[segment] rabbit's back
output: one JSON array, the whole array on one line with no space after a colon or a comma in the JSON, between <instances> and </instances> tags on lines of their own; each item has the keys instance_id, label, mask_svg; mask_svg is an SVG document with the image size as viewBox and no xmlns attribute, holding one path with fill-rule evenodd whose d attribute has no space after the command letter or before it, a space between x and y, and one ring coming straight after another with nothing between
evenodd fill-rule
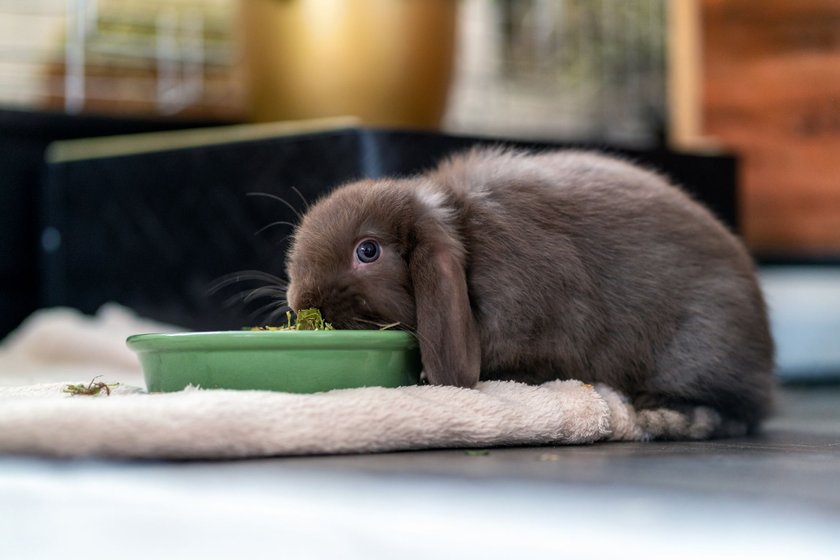
<instances>
[{"instance_id":1,"label":"rabbit's back","mask_svg":"<svg viewBox=\"0 0 840 560\"><path fill-rule=\"evenodd\" d=\"M591 153L570 151L534 155L498 150L478 150L447 162L432 174L433 181L451 193L460 212L467 251L471 299L481 335L483 378L512 378L535 383L560 376L610 384L642 402L712 403L751 423L765 415L771 394L773 349L763 300L747 250L710 212L659 175L620 160Z\"/></svg>"}]
</instances>

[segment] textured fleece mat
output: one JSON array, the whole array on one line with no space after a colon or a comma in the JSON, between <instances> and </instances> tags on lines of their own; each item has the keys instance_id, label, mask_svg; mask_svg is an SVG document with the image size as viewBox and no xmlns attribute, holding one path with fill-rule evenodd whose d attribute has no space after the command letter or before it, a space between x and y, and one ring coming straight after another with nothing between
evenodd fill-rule
<instances>
[{"instance_id":1,"label":"textured fleece mat","mask_svg":"<svg viewBox=\"0 0 840 560\"><path fill-rule=\"evenodd\" d=\"M144 321L119 306L108 305L92 318L64 308L37 312L0 345L0 453L138 458L222 458L335 453L353 453L453 447L486 447L503 445L580 444L611 440L643 440L663 437L701 439L721 431L720 417L710 409L698 408L687 414L668 410L635 412L623 396L603 385L594 386L575 381L555 381L536 386L510 382L482 382L472 389L431 386L347 389L309 395L269 392L190 389L176 393L146 394L138 362L124 344L125 336L139 332L168 331L171 327ZM85 396L63 393L66 384L87 383L98 374L103 382L121 384L108 395Z\"/></svg>"}]
</instances>

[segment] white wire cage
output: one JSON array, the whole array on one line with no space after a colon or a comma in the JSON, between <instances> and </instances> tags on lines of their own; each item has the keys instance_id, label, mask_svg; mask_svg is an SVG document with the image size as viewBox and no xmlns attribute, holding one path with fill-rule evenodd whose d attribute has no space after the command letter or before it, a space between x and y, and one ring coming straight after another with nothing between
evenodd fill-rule
<instances>
[{"instance_id":1,"label":"white wire cage","mask_svg":"<svg viewBox=\"0 0 840 560\"><path fill-rule=\"evenodd\" d=\"M85 111L174 115L179 114L198 114L212 116L236 115L241 111L241 98L235 78L236 46L233 31L232 2L225 0L0 0L0 104L37 108L61 109L71 114Z\"/></svg>"}]
</instances>

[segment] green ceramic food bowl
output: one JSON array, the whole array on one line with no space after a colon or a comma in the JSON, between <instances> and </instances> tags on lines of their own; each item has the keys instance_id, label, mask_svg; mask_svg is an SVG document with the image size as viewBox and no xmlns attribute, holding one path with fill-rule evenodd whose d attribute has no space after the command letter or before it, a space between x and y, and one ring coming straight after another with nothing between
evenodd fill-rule
<instances>
[{"instance_id":1,"label":"green ceramic food bowl","mask_svg":"<svg viewBox=\"0 0 840 560\"><path fill-rule=\"evenodd\" d=\"M421 368L417 341L410 333L399 331L338 330L334 331L235 331L164 334L139 334L127 338L127 346L137 353L144 372L147 389L151 392L166 392L179 391L190 385L201 387L247 390L269 390L298 393L311 393L343 388L371 386L396 387L418 383Z\"/></svg>"}]
</instances>

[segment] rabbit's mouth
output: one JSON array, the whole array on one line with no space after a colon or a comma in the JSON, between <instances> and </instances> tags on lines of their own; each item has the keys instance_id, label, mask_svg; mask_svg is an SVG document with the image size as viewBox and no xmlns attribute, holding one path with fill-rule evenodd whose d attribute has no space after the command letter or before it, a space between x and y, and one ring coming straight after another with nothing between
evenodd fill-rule
<instances>
[{"instance_id":1,"label":"rabbit's mouth","mask_svg":"<svg viewBox=\"0 0 840 560\"><path fill-rule=\"evenodd\" d=\"M404 294L403 290L391 290L383 289L374 296L348 283L336 283L304 292L302 296L296 297L292 304L302 304L319 309L325 321L329 322L335 329L348 330L365 330L394 329L409 330L416 323L413 303L410 297Z\"/></svg>"}]
</instances>

